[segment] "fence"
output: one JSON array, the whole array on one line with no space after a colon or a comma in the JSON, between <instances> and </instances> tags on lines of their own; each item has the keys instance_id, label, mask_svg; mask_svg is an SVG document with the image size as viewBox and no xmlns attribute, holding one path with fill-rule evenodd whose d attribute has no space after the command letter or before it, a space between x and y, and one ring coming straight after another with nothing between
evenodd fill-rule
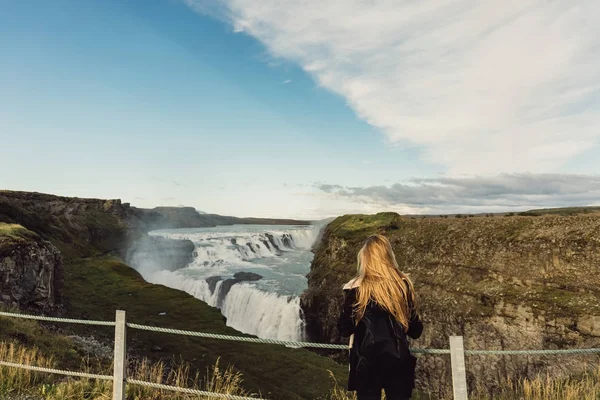
<instances>
[{"instance_id":1,"label":"fence","mask_svg":"<svg viewBox=\"0 0 600 400\"><path fill-rule=\"evenodd\" d=\"M0 360L0 366L24 369L61 375L113 381L113 400L125 400L125 392L127 383L165 390L201 396L233 400L266 400L253 397L245 397L198 390L149 382L127 378L126 373L126 338L127 328L156 332L223 340L273 344L296 348L313 348L347 350L347 345L274 340L248 337L224 335L143 325L126 322L126 311L117 310L115 321L83 320L0 312L0 316L37 320L42 321L115 327L113 376L45 368L29 365L17 364ZM455 400L467 400L468 396L466 378L465 355L539 355L562 354L600 354L600 348L584 349L540 350L464 350L463 336L450 336L450 349L429 349L417 348L411 349L411 353L422 354L449 354L451 358L453 392Z\"/></svg>"}]
</instances>

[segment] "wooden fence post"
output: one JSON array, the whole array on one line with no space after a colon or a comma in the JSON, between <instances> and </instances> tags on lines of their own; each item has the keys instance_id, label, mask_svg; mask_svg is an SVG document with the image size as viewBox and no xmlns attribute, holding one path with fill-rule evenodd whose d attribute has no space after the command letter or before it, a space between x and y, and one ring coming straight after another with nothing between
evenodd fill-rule
<instances>
[{"instance_id":1,"label":"wooden fence post","mask_svg":"<svg viewBox=\"0 0 600 400\"><path fill-rule=\"evenodd\" d=\"M116 312L115 327L114 363L113 384L113 400L125 400L126 390L126 370L127 366L126 347L126 312L118 309Z\"/></svg>"},{"instance_id":2,"label":"wooden fence post","mask_svg":"<svg viewBox=\"0 0 600 400\"><path fill-rule=\"evenodd\" d=\"M466 400L468 399L464 353L464 344L462 336L450 336L450 349L451 361L453 390L454 400Z\"/></svg>"}]
</instances>

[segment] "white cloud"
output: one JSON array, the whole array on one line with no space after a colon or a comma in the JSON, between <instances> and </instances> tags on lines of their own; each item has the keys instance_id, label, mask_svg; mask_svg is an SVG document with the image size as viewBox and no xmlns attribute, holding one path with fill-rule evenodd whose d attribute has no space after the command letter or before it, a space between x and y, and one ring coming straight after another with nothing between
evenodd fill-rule
<instances>
[{"instance_id":1,"label":"white cloud","mask_svg":"<svg viewBox=\"0 0 600 400\"><path fill-rule=\"evenodd\" d=\"M272 0L185 0L193 9L226 20L236 31L246 33L260 40L274 56L296 62L316 78L318 84L344 97L351 108L364 120L383 131L392 144L412 144L422 147L424 159L447 166L449 174L558 171L563 163L597 143L600 132L600 2L593 0L570 1L522 0L499 1L495 0L382 0L378 1Z\"/></svg>"},{"instance_id":2,"label":"white cloud","mask_svg":"<svg viewBox=\"0 0 600 400\"><path fill-rule=\"evenodd\" d=\"M288 84L292 82L292 80L288 79L289 80L285 80L281 83L285 84Z\"/></svg>"}]
</instances>

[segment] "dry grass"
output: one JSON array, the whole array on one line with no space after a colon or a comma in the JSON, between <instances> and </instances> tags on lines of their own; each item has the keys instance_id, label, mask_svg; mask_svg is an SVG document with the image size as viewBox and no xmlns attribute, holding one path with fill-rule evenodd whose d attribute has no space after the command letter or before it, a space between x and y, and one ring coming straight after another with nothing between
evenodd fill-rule
<instances>
[{"instance_id":1,"label":"dry grass","mask_svg":"<svg viewBox=\"0 0 600 400\"><path fill-rule=\"evenodd\" d=\"M32 371L0 366L0 398L6 397L9 393L22 391L25 388L31 388L43 384L49 380L49 376ZM29 349L13 343L0 343L0 360L8 362L52 368L55 364L52 358L47 358L36 349Z\"/></svg>"},{"instance_id":2,"label":"dry grass","mask_svg":"<svg viewBox=\"0 0 600 400\"><path fill-rule=\"evenodd\" d=\"M108 400L112 399L112 382L83 378L77 379L34 372L22 369L0 366L0 398L5 398L12 394L30 394L37 395L46 400L73 400L77 399ZM169 366L161 362L153 364L144 359L129 365L128 376L134 379L219 393L250 397L256 396L242 388L242 375L230 366L222 368L218 360L203 378L200 374L191 374L189 364L182 362ZM31 349L12 343L0 343L0 360L21 364L40 366L50 368L58 368L54 359L45 357L35 348ZM127 400L199 400L210 399L206 397L182 394L134 385L127 385ZM112 374L99 362L93 362L89 359L83 359L81 370L90 373Z\"/></svg>"},{"instance_id":3,"label":"dry grass","mask_svg":"<svg viewBox=\"0 0 600 400\"><path fill-rule=\"evenodd\" d=\"M12 394L36 394L45 400L73 400L77 399L110 400L112 396L112 381L99 381L85 378L79 379L67 378L20 369L0 366L0 398L5 398ZM506 380L493 395L481 387L469 396L472 400L600 400L600 365L594 369L576 377L557 379L550 376L541 376L531 379L523 379L518 381ZM134 379L227 394L250 397L256 396L242 388L242 375L230 366L222 368L218 360L203 377L198 373L192 374L188 363L181 361L173 365L167 365L161 362L151 364L146 358L130 364L127 375ZM37 348L29 348L13 343L0 343L0 360L21 364L40 366L50 368L58 368L54 359L44 356ZM205 397L181 394L134 385L127 385L127 400L201 400L210 399ZM326 400L356 400L356 394L347 392L330 371L333 387ZM86 358L82 360L81 370L90 373L112 374L107 369L106 364Z\"/></svg>"},{"instance_id":4,"label":"dry grass","mask_svg":"<svg viewBox=\"0 0 600 400\"><path fill-rule=\"evenodd\" d=\"M524 379L517 381L507 380L501 384L501 388L492 394L483 388L476 390L476 393L470 393L469 398L473 400L528 400L600 400L600 365L595 370L589 371L577 377L561 379L556 379L549 376L541 376L531 379ZM355 392L350 393L345 390L332 375L334 382L334 387L327 398L327 400L356 400ZM386 399L384 394L381 399Z\"/></svg>"},{"instance_id":5,"label":"dry grass","mask_svg":"<svg viewBox=\"0 0 600 400\"><path fill-rule=\"evenodd\" d=\"M486 400L491 398L497 400L600 400L600 366L597 366L595 370L587 371L578 376L559 379L554 378L548 375L542 376L538 376L532 379L523 379L518 381L506 380L498 391L492 395L480 389L471 398L475 400Z\"/></svg>"}]
</instances>

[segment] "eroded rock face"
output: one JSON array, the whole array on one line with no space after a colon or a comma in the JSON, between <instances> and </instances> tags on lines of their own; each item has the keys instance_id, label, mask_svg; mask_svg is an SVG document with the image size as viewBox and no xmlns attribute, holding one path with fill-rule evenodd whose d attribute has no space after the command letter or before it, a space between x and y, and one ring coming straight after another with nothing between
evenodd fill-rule
<instances>
[{"instance_id":1,"label":"eroded rock face","mask_svg":"<svg viewBox=\"0 0 600 400\"><path fill-rule=\"evenodd\" d=\"M263 278L261 275L251 272L240 271L240 272L235 273L233 278L225 279L222 283L218 294L217 303L217 308L221 308L226 297L230 290L233 285L243 282L248 281L257 281ZM206 279L206 280L213 295L215 290L218 282L222 280L222 276L214 276Z\"/></svg>"},{"instance_id":2,"label":"eroded rock face","mask_svg":"<svg viewBox=\"0 0 600 400\"><path fill-rule=\"evenodd\" d=\"M337 332L336 323L342 301L342 285L356 273L356 255L364 240L371 234L382 233L390 238L400 267L412 277L421 302L421 311L425 326L423 336L412 346L427 348L448 348L449 335L464 335L465 349L543 349L600 347L600 216L596 214L572 216L447 218L412 219L392 214L381 214L374 216L347 216L338 218L328 226L316 251L308 279L309 289L303 294L301 303L311 341L343 343ZM492 389L504 377L532 376L539 372L559 376L581 371L587 361L598 361L586 356L467 356L467 375L471 389L480 384ZM421 356L418 363L417 382L419 389L433 393L436 398L448 398L451 380L449 356Z\"/></svg>"},{"instance_id":3,"label":"eroded rock face","mask_svg":"<svg viewBox=\"0 0 600 400\"><path fill-rule=\"evenodd\" d=\"M40 239L34 240L15 240L0 236L0 302L5 305L22 309L39 309L44 310L55 309L60 303L60 291L63 281L62 257L58 249L49 242Z\"/></svg>"}]
</instances>

